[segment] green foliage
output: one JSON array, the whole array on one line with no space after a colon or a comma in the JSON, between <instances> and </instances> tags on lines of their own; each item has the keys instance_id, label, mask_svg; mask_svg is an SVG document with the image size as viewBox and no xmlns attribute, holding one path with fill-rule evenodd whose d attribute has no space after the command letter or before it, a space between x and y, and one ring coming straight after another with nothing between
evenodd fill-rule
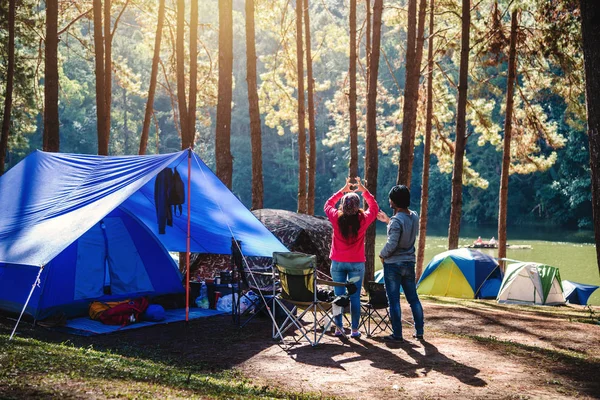
<instances>
[{"instance_id":1,"label":"green foliage","mask_svg":"<svg viewBox=\"0 0 600 400\"><path fill-rule=\"evenodd\" d=\"M591 211L587 140L584 131L583 85L578 17L568 0L558 9L536 0L522 14L523 38L519 56L519 72L515 117L516 142L509 193L509 224L556 223L567 226L591 227ZM484 0L473 10L468 111L468 135L463 203L463 221L482 224L496 224L506 86L508 15L505 11L509 1L499 1L497 12L492 12L494 0ZM256 2L256 40L263 141L263 160L265 207L296 210L297 176L295 38L294 4L283 0ZM349 162L347 3L340 0L310 2L314 75L316 84L317 164L316 212L320 214L325 200L343 184ZM157 2L144 0L128 4L113 38L113 93L110 154L137 154L145 108L156 25ZM430 220L447 223L449 213L459 44L458 2L438 0L436 16L436 64L434 72L434 112L429 204ZM95 153L97 149L92 23L88 14L69 27L59 41L61 152ZM386 1L379 80L378 109L379 170L377 196L380 206L388 210L387 192L396 181L404 84L405 0ZM24 0L18 8L17 71L9 168L30 151L41 148L42 122L43 63L38 57L44 10L31 0ZM214 131L218 54L218 16L216 2L200 2L198 100L195 150L209 166L214 166ZM231 151L234 158L233 191L245 205L251 206L251 153L247 96L243 0L234 3L234 78ZM181 144L177 123L174 39L175 3L168 0L158 80L147 153L179 151ZM366 60L364 50L364 2L358 2L358 22L360 41L358 73L359 176L363 174L366 97ZM422 139L425 123L425 94L423 78L419 103L411 207L418 210L421 195ZM59 30L88 9L90 2L62 3ZM0 29L0 77L5 75L6 30ZM125 1L113 2L115 19ZM0 12L0 26L6 26L6 13ZM0 102L4 93L4 80L0 78Z\"/></svg>"}]
</instances>

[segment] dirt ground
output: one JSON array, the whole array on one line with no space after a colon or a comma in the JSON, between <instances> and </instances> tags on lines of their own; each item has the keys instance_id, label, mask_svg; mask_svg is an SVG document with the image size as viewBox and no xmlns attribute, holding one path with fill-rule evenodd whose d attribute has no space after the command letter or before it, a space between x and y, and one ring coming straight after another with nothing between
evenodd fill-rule
<instances>
[{"instance_id":1,"label":"dirt ground","mask_svg":"<svg viewBox=\"0 0 600 400\"><path fill-rule=\"evenodd\" d=\"M369 338L342 340L327 333L320 345L283 345L271 339L271 324L267 318L256 318L240 331L232 322L231 317L223 316L190 322L186 330L183 323L164 325L87 338L63 334L25 325L19 328L20 335L61 342L68 340L74 344L113 349L125 343L151 347L157 352L183 358L212 370L235 368L257 385L352 399L427 398L499 398L600 398L600 307L590 311L578 306L553 307L522 307L501 305L491 301L460 301L441 299L423 299L426 321L425 341L410 340L401 344L383 342L381 333ZM412 333L409 307L403 302L404 336L409 339ZM2 333L6 333L8 321L2 321Z\"/></svg>"}]
</instances>

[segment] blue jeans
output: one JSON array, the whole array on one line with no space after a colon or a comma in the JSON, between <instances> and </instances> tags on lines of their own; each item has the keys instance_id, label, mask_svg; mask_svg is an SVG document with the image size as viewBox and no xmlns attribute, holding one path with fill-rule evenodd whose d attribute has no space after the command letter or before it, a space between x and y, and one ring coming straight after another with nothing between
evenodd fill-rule
<instances>
[{"instance_id":1,"label":"blue jeans","mask_svg":"<svg viewBox=\"0 0 600 400\"><path fill-rule=\"evenodd\" d=\"M400 262L402 263L392 264L384 263L384 279L390 310L390 315L393 331L393 335L398 338L402 337L401 313L400 300L400 287L401 285L407 300L411 308L415 324L416 334L422 335L424 327L424 318L423 309L418 297L416 290L415 273L415 262Z\"/></svg>"},{"instance_id":2,"label":"blue jeans","mask_svg":"<svg viewBox=\"0 0 600 400\"><path fill-rule=\"evenodd\" d=\"M348 279L357 277L361 278L356 283L357 291L349 297L350 301L351 321L352 329L357 330L359 326L361 310L360 295L365 268L365 262L342 262L332 261L331 270L331 275L334 282L340 282L345 283ZM334 292L336 296L338 296L346 294L346 287L334 287ZM343 326L342 316L341 314L335 317L335 321L338 326Z\"/></svg>"}]
</instances>

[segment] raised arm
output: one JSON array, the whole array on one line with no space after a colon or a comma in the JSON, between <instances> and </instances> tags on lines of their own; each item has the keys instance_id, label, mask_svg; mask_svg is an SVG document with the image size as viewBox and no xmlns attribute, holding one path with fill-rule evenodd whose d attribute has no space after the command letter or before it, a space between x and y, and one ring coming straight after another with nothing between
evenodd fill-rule
<instances>
[{"instance_id":1,"label":"raised arm","mask_svg":"<svg viewBox=\"0 0 600 400\"><path fill-rule=\"evenodd\" d=\"M335 206L338 201L343 197L344 193L352 191L351 185L349 176L346 179L345 186L341 188L338 192L334 193L326 202L324 206L324 211L328 218L333 224L337 218L337 210Z\"/></svg>"},{"instance_id":2,"label":"raised arm","mask_svg":"<svg viewBox=\"0 0 600 400\"><path fill-rule=\"evenodd\" d=\"M366 220L367 225L370 225L376 218L379 211L379 207L375 199L365 186L363 186L361 179L357 176L357 187L356 191L362 193L364 199L368 206L368 209L364 212Z\"/></svg>"}]
</instances>

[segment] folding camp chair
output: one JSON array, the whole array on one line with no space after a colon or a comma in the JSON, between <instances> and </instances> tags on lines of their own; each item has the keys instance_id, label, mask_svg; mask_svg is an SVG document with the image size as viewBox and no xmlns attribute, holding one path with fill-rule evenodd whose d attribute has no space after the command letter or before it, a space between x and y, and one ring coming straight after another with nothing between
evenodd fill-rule
<instances>
[{"instance_id":1,"label":"folding camp chair","mask_svg":"<svg viewBox=\"0 0 600 400\"><path fill-rule=\"evenodd\" d=\"M267 303L271 301L273 294L273 290L277 291L273 278L272 266L260 268L254 268L250 269L249 265L245 262L242 253L242 242L233 240L231 245L233 279L237 284L237 293L236 300L233 305L233 312L234 322L241 328L243 327L262 311L267 307Z\"/></svg>"},{"instance_id":2,"label":"folding camp chair","mask_svg":"<svg viewBox=\"0 0 600 400\"><path fill-rule=\"evenodd\" d=\"M278 272L281 289L279 294L273 293L274 297L273 311L276 316L282 310L286 318L281 324L274 318L273 329L273 338L285 342L284 335L290 328L295 327L301 335L294 336L295 343L299 343L302 339L306 339L312 346L316 346L325 334L335 322L334 317L331 312L334 306L332 302L322 301L317 298L317 284L332 286L344 286L346 284L317 279L316 262L316 256L297 252L281 253L273 253L274 274ZM342 327L338 327L342 334L346 337ZM338 307L338 312L342 312L343 307Z\"/></svg>"},{"instance_id":3,"label":"folding camp chair","mask_svg":"<svg viewBox=\"0 0 600 400\"><path fill-rule=\"evenodd\" d=\"M362 310L360 326L364 328L367 336L369 337L378 332L383 332L390 328L390 318L387 297L384 284L372 281L366 283L365 288L368 295L368 302L362 302L361 305Z\"/></svg>"}]
</instances>

